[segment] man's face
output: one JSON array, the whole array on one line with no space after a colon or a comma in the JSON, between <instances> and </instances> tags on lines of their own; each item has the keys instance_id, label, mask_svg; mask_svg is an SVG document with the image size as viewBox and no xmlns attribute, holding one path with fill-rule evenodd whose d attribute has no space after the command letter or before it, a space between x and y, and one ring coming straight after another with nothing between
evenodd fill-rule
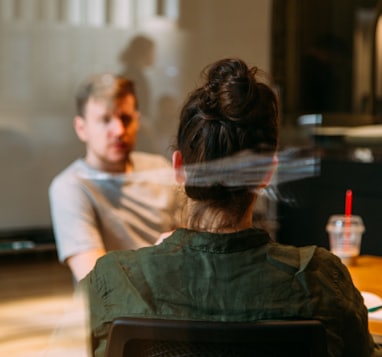
<instances>
[{"instance_id":1,"label":"man's face","mask_svg":"<svg viewBox=\"0 0 382 357\"><path fill-rule=\"evenodd\" d=\"M135 99L132 95L129 95L117 101L111 102L107 99L90 97L86 105L84 117L75 117L75 127L77 134L82 141L86 143L86 161L92 166L103 171L114 172L124 172L129 159L129 155L135 145L137 133L139 125L139 115L135 108Z\"/></svg>"}]
</instances>

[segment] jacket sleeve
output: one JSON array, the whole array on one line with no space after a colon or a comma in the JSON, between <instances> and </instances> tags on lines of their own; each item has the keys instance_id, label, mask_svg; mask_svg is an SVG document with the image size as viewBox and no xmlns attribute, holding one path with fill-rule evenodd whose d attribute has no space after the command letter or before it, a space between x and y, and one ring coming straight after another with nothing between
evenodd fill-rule
<instances>
[{"instance_id":1,"label":"jacket sleeve","mask_svg":"<svg viewBox=\"0 0 382 357\"><path fill-rule=\"evenodd\" d=\"M332 302L326 302L327 308L326 312L327 316L332 315L332 318L327 317L328 342L333 342L329 344L329 348L338 349L337 351L328 351L333 355L341 355L350 357L365 356L372 356L373 351L378 351L379 347L374 342L368 330L368 313L362 297L359 291L354 285L348 269L342 263L339 258L322 248L317 248L319 270L322 271L318 276L321 283Z\"/></svg>"},{"instance_id":2,"label":"jacket sleeve","mask_svg":"<svg viewBox=\"0 0 382 357\"><path fill-rule=\"evenodd\" d=\"M89 325L89 337L92 351L95 357L101 356L103 357L105 353L108 333L110 327L110 323L105 323L106 315L104 284L102 284L102 276L98 275L96 270L92 270L86 277L79 282L79 288L83 293L87 301L87 310Z\"/></svg>"}]
</instances>

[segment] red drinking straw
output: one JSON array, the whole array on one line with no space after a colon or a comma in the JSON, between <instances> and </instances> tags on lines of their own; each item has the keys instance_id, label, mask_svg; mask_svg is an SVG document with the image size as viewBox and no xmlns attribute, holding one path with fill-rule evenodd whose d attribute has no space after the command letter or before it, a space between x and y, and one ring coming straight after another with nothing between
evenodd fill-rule
<instances>
[{"instance_id":1,"label":"red drinking straw","mask_svg":"<svg viewBox=\"0 0 382 357\"><path fill-rule=\"evenodd\" d=\"M345 216L350 217L352 213L352 190L348 189L346 192L345 209Z\"/></svg>"},{"instance_id":2,"label":"red drinking straw","mask_svg":"<svg viewBox=\"0 0 382 357\"><path fill-rule=\"evenodd\" d=\"M344 234L345 240L345 247L349 247L350 232L350 228L352 209L352 190L348 189L346 192L345 207L345 236Z\"/></svg>"}]
</instances>

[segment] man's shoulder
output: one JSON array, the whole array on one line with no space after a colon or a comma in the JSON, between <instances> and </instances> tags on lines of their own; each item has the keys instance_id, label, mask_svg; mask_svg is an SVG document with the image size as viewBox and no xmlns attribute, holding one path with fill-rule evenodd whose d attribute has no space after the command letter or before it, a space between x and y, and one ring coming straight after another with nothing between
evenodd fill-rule
<instances>
[{"instance_id":1,"label":"man's shoulder","mask_svg":"<svg viewBox=\"0 0 382 357\"><path fill-rule=\"evenodd\" d=\"M50 190L51 190L58 186L65 185L69 184L69 183L77 181L80 176L79 174L84 171L85 171L85 168L83 164L82 159L77 159L71 163L64 169L54 177L50 185Z\"/></svg>"}]
</instances>

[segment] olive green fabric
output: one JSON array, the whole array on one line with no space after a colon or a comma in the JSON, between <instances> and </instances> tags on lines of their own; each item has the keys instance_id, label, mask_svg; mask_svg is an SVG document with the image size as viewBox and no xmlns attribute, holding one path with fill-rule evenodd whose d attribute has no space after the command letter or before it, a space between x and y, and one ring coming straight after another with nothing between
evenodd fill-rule
<instances>
[{"instance_id":1,"label":"olive green fabric","mask_svg":"<svg viewBox=\"0 0 382 357\"><path fill-rule=\"evenodd\" d=\"M110 322L118 316L136 316L167 319L181 319L225 321L247 321L267 319L311 318L321 320L326 326L330 356L364 357L371 356L374 346L367 325L367 312L360 294L353 284L347 269L338 258L325 249L313 246L299 248L282 245L271 240L267 233L261 230L251 229L233 233L219 234L178 229L175 233L158 246L143 248L136 251L115 251L98 260L96 267L80 284L86 289L89 297L91 327L94 335L100 342L96 356L103 356Z\"/></svg>"}]
</instances>

